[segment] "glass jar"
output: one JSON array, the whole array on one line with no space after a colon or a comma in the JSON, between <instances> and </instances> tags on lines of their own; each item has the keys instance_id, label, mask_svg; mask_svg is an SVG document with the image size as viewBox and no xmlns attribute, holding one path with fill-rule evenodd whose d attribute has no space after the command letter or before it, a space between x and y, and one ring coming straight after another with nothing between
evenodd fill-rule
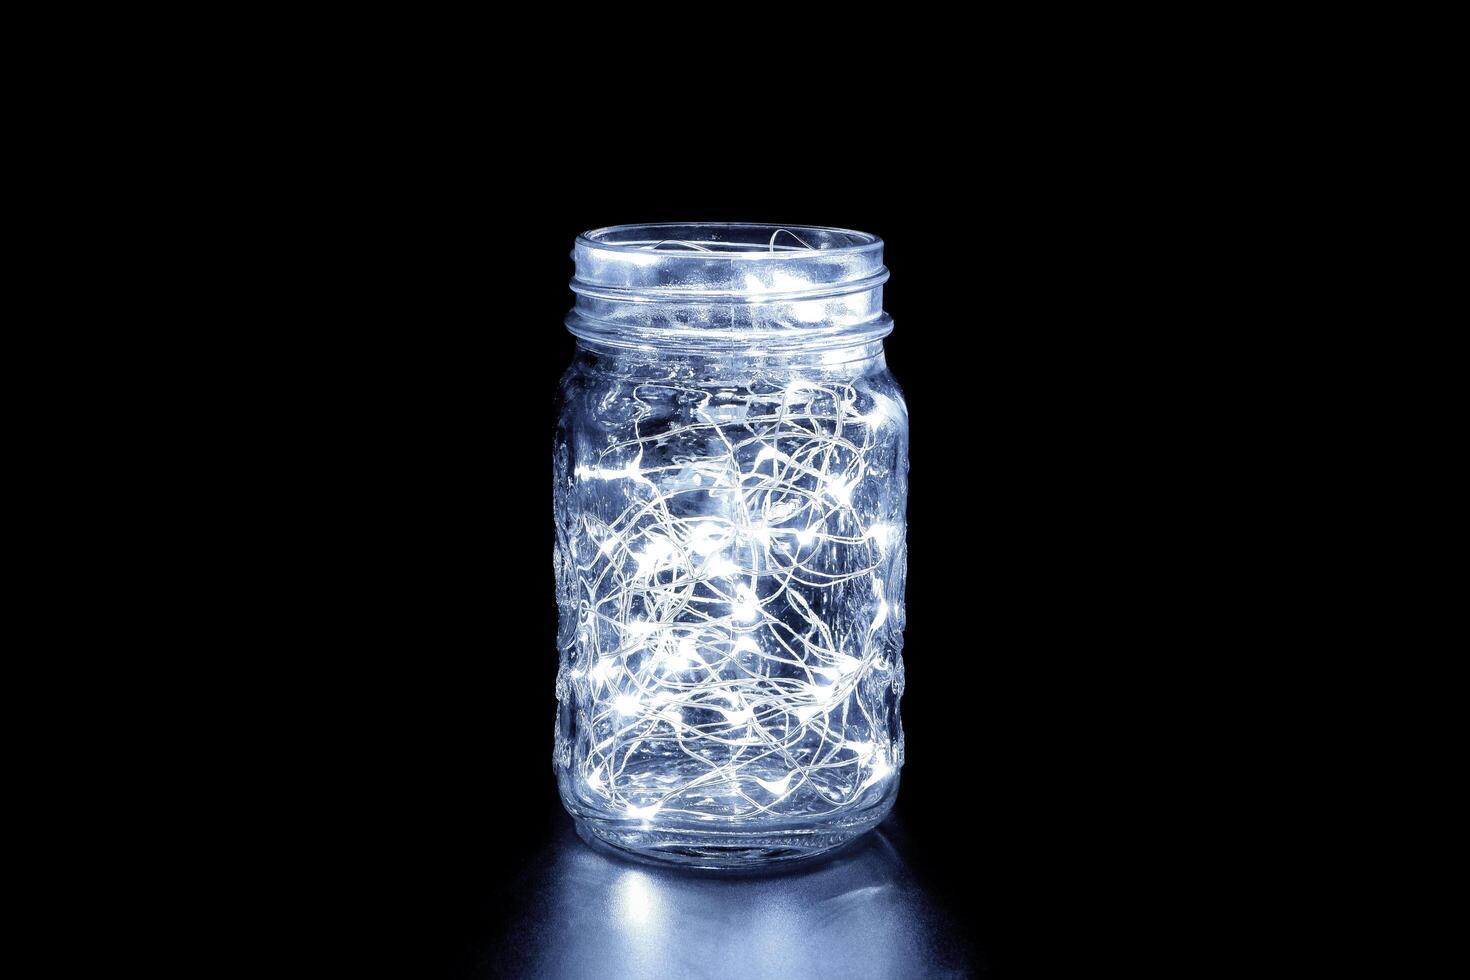
<instances>
[{"instance_id":1,"label":"glass jar","mask_svg":"<svg viewBox=\"0 0 1470 980\"><path fill-rule=\"evenodd\" d=\"M645 856L705 867L742 866L807 857L841 845L881 822L895 798L904 749L900 717L908 436L904 397L885 364L881 339L893 328L882 308L882 241L873 235L839 229L739 224L614 226L578 236L574 249L576 303L565 324L578 339L574 362L563 378L554 460L555 560L560 616L554 763L562 798L582 835Z\"/></svg>"}]
</instances>

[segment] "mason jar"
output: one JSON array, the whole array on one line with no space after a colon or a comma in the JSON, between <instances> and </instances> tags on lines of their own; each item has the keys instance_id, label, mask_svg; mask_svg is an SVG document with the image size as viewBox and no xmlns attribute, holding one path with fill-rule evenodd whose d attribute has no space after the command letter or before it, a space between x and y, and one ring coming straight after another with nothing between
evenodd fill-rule
<instances>
[{"instance_id":1,"label":"mason jar","mask_svg":"<svg viewBox=\"0 0 1470 980\"><path fill-rule=\"evenodd\" d=\"M821 227L694 223L617 226L584 233L575 242L574 308L565 321L578 346L563 380L554 457L555 565L560 617L554 764L563 801L584 837L648 857L704 867L733 867L804 858L839 846L877 825L893 805L905 751L898 704L902 694L908 423L902 392L886 366L882 342L893 322L882 310L883 242L871 234Z\"/></svg>"}]
</instances>

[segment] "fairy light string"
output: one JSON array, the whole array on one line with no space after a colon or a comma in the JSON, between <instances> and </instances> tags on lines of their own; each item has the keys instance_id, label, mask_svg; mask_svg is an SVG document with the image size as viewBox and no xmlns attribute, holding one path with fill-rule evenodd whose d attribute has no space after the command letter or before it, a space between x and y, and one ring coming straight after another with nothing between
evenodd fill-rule
<instances>
[{"instance_id":1,"label":"fairy light string","mask_svg":"<svg viewBox=\"0 0 1470 980\"><path fill-rule=\"evenodd\" d=\"M573 472L578 503L567 531L563 616L575 616L576 636L558 688L574 691L581 745L567 759L598 809L647 821L663 813L704 820L827 814L858 802L901 763L895 704L901 688L902 513L885 476L893 462L893 400L848 381L789 378L716 388L671 379L631 383L632 416L620 433ZM884 685L891 685L892 719L885 704Z\"/></svg>"}]
</instances>

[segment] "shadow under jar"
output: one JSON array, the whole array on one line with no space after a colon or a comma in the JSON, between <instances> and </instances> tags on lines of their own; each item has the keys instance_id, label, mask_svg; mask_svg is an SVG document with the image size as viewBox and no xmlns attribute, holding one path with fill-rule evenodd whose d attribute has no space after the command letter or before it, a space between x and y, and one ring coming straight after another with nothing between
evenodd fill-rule
<instances>
[{"instance_id":1,"label":"shadow under jar","mask_svg":"<svg viewBox=\"0 0 1470 980\"><path fill-rule=\"evenodd\" d=\"M877 825L893 805L904 748L900 719L908 427L903 395L886 366L881 341L893 325L882 309L882 241L870 234L827 228L738 224L656 224L608 227L579 236L574 249L576 306L565 322L578 341L574 362L563 378L554 460L555 560L560 618L554 762L562 798L583 836L647 857L704 867L741 867L802 858L835 848Z\"/></svg>"}]
</instances>

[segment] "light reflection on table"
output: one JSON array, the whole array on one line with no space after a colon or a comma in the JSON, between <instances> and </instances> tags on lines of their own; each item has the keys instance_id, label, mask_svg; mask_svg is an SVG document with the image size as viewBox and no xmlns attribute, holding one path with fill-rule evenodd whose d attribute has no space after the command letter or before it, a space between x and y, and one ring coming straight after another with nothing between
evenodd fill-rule
<instances>
[{"instance_id":1,"label":"light reflection on table","mask_svg":"<svg viewBox=\"0 0 1470 980\"><path fill-rule=\"evenodd\" d=\"M827 861L769 876L731 878L637 863L583 843L568 826L517 887L521 915L508 934L486 953L483 966L490 975L562 978L807 978L951 978L971 976L946 917L923 893L884 827Z\"/></svg>"}]
</instances>

